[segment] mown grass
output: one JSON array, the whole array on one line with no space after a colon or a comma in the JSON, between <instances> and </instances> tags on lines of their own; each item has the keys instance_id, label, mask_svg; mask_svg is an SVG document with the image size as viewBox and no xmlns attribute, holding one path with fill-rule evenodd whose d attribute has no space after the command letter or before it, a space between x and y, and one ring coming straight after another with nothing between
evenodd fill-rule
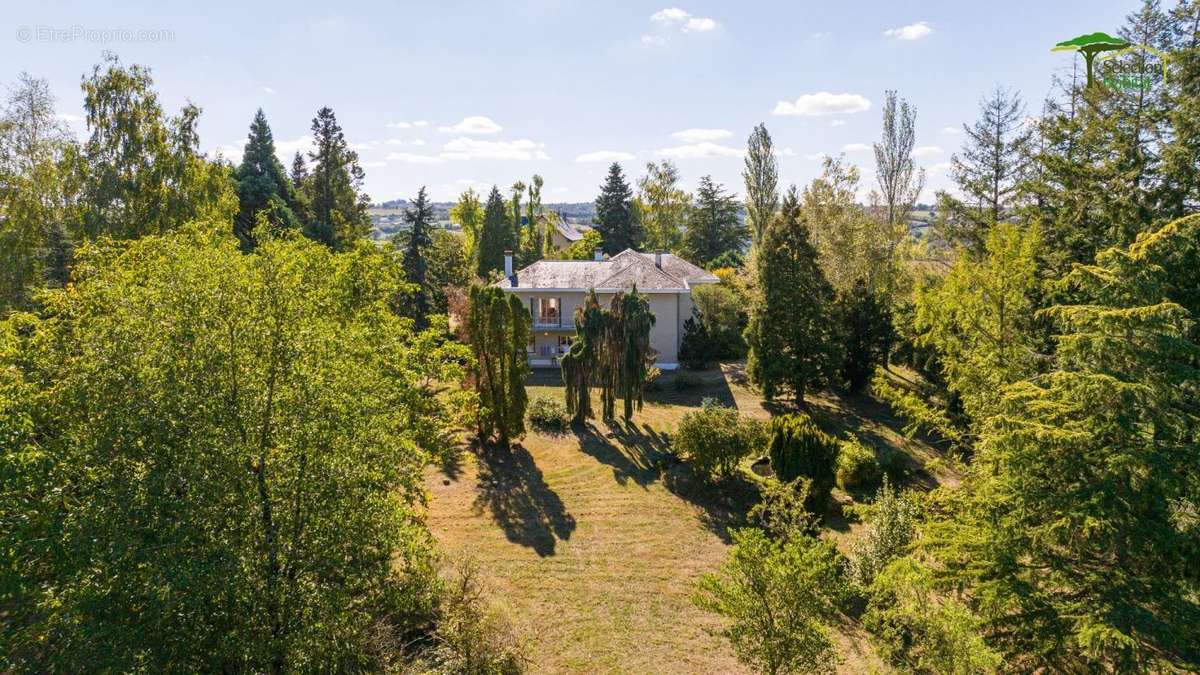
<instances>
[{"instance_id":1,"label":"mown grass","mask_svg":"<svg viewBox=\"0 0 1200 675\"><path fill-rule=\"evenodd\" d=\"M772 413L745 383L741 366L732 364L702 374L700 387L676 391L667 376L631 424L593 422L562 434L531 433L511 451L473 448L457 467L428 474L430 500L429 525L448 555L474 557L513 619L528 635L535 672L722 673L743 672L726 643L709 632L719 627L718 620L694 608L690 599L698 576L717 567L725 557L730 529L741 525L758 494L758 483L750 472L718 486L705 485L666 452L672 432L683 414L709 396L738 407L743 413L766 419ZM810 400L813 415L833 432L851 427L910 456L917 474L930 448L897 434L898 425L877 402L827 397ZM838 638L846 673L881 669L860 632L848 626ZM528 384L529 396L564 397L557 371L537 371ZM856 525L832 518L829 535L842 547L850 542Z\"/></svg>"}]
</instances>

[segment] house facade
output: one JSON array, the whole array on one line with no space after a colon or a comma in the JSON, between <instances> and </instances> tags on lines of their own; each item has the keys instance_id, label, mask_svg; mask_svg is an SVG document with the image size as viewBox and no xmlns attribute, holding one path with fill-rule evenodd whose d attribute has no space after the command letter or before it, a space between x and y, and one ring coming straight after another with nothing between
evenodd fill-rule
<instances>
[{"instance_id":1,"label":"house facade","mask_svg":"<svg viewBox=\"0 0 1200 675\"><path fill-rule=\"evenodd\" d=\"M532 339L528 350L532 366L555 367L569 348L575 334L574 312L584 301L589 290L594 288L601 304L606 306L618 291L630 292L635 286L639 293L646 295L655 320L650 336L651 347L657 352L656 366L666 371L677 368L684 323L692 314L691 288L720 281L714 275L672 254L664 253L641 253L629 249L606 259L598 252L593 260L541 260L519 271L513 271L511 254L505 256L505 278L496 284L505 291L518 295L529 309L532 317Z\"/></svg>"}]
</instances>

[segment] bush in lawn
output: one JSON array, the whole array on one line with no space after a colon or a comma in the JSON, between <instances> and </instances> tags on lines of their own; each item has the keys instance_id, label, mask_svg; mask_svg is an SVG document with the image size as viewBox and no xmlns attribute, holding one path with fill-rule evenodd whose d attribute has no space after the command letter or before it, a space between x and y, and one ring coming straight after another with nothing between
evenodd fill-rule
<instances>
[{"instance_id":1,"label":"bush in lawn","mask_svg":"<svg viewBox=\"0 0 1200 675\"><path fill-rule=\"evenodd\" d=\"M836 481L838 486L844 490L869 489L877 486L882 476L882 469L873 449L865 445L854 436L849 439L841 441L836 466Z\"/></svg>"},{"instance_id":2,"label":"bush in lawn","mask_svg":"<svg viewBox=\"0 0 1200 675\"><path fill-rule=\"evenodd\" d=\"M540 431L560 432L566 430L568 423L568 416L564 405L553 399L546 397L537 397L528 405L528 418L531 425L536 429Z\"/></svg>"},{"instance_id":3,"label":"bush in lawn","mask_svg":"<svg viewBox=\"0 0 1200 675\"><path fill-rule=\"evenodd\" d=\"M698 474L710 479L726 476L733 472L740 461L756 451L760 451L766 439L766 427L759 421L739 415L735 409L707 403L702 408L685 414L679 425L673 442L676 453L681 457L689 460Z\"/></svg>"},{"instance_id":4,"label":"bush in lawn","mask_svg":"<svg viewBox=\"0 0 1200 675\"><path fill-rule=\"evenodd\" d=\"M835 469L838 452L838 443L836 439L820 430L807 414L798 413L778 417L772 420L768 452L775 475L782 482L788 483L800 477L808 477L811 481L810 489L805 504L809 511L818 515L824 512L835 481Z\"/></svg>"}]
</instances>

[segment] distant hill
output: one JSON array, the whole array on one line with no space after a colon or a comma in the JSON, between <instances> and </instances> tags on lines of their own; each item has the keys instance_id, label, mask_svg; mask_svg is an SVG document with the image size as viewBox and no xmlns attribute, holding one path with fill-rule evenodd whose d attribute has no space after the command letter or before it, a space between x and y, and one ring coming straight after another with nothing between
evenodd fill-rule
<instances>
[{"instance_id":1,"label":"distant hill","mask_svg":"<svg viewBox=\"0 0 1200 675\"><path fill-rule=\"evenodd\" d=\"M389 238L405 228L404 212L411 204L405 199L395 199L371 205L369 209L372 223L372 238L378 240ZM544 209L561 214L568 222L580 224L591 224L595 214L595 205L591 202L582 203L552 203L544 204ZM440 226L447 229L457 229L450 221L449 212L455 202L433 202L432 206L435 222Z\"/></svg>"}]
</instances>

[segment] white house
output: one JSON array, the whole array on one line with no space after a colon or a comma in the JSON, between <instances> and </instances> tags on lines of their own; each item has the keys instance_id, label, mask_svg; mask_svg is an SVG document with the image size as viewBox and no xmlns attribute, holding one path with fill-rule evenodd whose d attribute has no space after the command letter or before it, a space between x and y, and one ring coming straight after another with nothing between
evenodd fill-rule
<instances>
[{"instance_id":1,"label":"white house","mask_svg":"<svg viewBox=\"0 0 1200 675\"><path fill-rule=\"evenodd\" d=\"M598 249L593 260L542 260L514 273L511 253L505 254L505 278L497 284L501 289L519 295L531 311L533 338L529 347L530 363L535 366L557 366L559 357L568 350L575 332L573 317L575 309L583 303L589 289L595 290L602 305L606 306L616 292L633 290L635 284L639 293L646 295L656 320L650 335L651 346L657 353L656 366L664 370L676 369L684 322L692 315L691 289L696 285L718 283L718 277L670 253L641 253L628 249L606 260Z\"/></svg>"}]
</instances>

